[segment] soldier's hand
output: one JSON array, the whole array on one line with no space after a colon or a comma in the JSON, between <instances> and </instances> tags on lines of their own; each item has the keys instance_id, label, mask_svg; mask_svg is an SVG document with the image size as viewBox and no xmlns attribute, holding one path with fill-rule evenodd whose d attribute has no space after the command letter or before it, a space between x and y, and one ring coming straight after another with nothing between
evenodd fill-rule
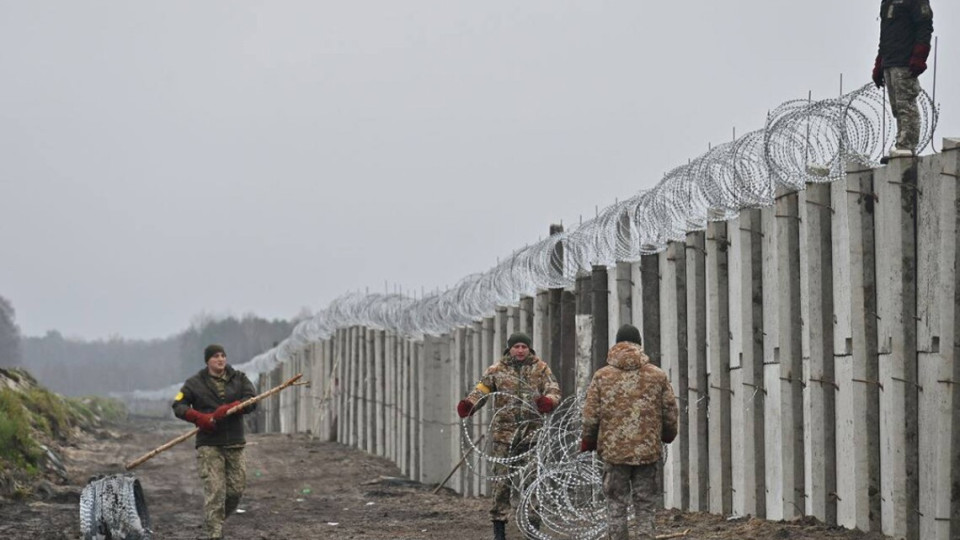
<instances>
[{"instance_id":1,"label":"soldier's hand","mask_svg":"<svg viewBox=\"0 0 960 540\"><path fill-rule=\"evenodd\" d=\"M216 423L214 419L214 413L201 413L190 407L185 414L185 418L193 423L202 431L211 432L216 429Z\"/></svg>"},{"instance_id":2,"label":"soldier's hand","mask_svg":"<svg viewBox=\"0 0 960 540\"><path fill-rule=\"evenodd\" d=\"M472 415L474 411L474 406L470 401L466 400L461 400L457 405L457 413L460 418L465 418Z\"/></svg>"},{"instance_id":3,"label":"soldier's hand","mask_svg":"<svg viewBox=\"0 0 960 540\"><path fill-rule=\"evenodd\" d=\"M874 67L872 73L872 79L877 88L884 87L884 82L882 64L882 57L878 54L876 58Z\"/></svg>"},{"instance_id":4,"label":"soldier's hand","mask_svg":"<svg viewBox=\"0 0 960 540\"><path fill-rule=\"evenodd\" d=\"M582 438L580 445L580 452L596 451L597 447L597 441L594 439Z\"/></svg>"},{"instance_id":5,"label":"soldier's hand","mask_svg":"<svg viewBox=\"0 0 960 540\"><path fill-rule=\"evenodd\" d=\"M535 401L537 408L540 413L545 414L550 412L554 409L554 405L553 400L545 396L538 396Z\"/></svg>"},{"instance_id":6,"label":"soldier's hand","mask_svg":"<svg viewBox=\"0 0 960 540\"><path fill-rule=\"evenodd\" d=\"M235 401L230 403L219 406L213 413L213 418L215 421L219 421L226 417L229 410L241 403L240 401Z\"/></svg>"}]
</instances>

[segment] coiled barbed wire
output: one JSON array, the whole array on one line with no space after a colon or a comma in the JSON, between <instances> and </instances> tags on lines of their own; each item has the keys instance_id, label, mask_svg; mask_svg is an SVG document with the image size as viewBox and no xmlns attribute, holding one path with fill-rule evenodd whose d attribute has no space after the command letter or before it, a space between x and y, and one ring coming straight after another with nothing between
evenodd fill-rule
<instances>
[{"instance_id":1,"label":"coiled barbed wire","mask_svg":"<svg viewBox=\"0 0 960 540\"><path fill-rule=\"evenodd\" d=\"M361 326L389 330L414 339L427 335L440 335L494 313L497 306L514 304L523 296L532 296L539 290L569 286L579 274L590 272L592 265L611 265L619 261L636 261L643 255L660 253L670 241L682 241L689 232L705 229L708 222L735 218L742 209L770 206L778 189L800 190L809 182L829 182L842 178L848 161L866 167L878 167L880 158L893 143L895 122L883 91L870 84L838 97L816 101L791 99L769 113L764 127L716 147L669 172L656 186L608 207L572 231L560 233L520 249L488 271L467 276L450 289L414 298L398 294L344 294L295 328L291 336L272 349L237 367L252 374L263 373L315 342L330 338L338 328ZM928 94L922 91L917 100L921 121L919 154L929 143L939 114ZM133 392L135 398L154 399L167 398L174 386L159 390Z\"/></svg>"}]
</instances>

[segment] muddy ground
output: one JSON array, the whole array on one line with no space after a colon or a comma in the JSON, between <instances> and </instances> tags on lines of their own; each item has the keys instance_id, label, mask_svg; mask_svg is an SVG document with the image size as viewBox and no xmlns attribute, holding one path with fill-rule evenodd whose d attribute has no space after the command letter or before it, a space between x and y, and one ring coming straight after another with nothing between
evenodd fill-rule
<instances>
[{"instance_id":1,"label":"muddy ground","mask_svg":"<svg viewBox=\"0 0 960 540\"><path fill-rule=\"evenodd\" d=\"M487 498L461 498L449 490L432 495L432 486L397 483L367 483L382 476L399 476L399 470L390 462L341 445L312 440L306 435L257 434L248 436L248 487L239 514L226 520L225 537L233 540L304 539L470 540L492 538ZM0 539L79 539L79 492L92 475L121 473L123 464L187 430L191 426L179 421L138 418L132 423L82 435L79 441L64 449L70 484L41 490L45 499L18 503L0 499ZM200 535L202 495L195 469L195 456L192 440L158 456L135 471L143 486L156 539L193 539ZM658 514L659 535L689 530L687 539L882 539L882 536L828 527L812 519L778 523L747 519L731 522L714 515L665 511ZM510 524L508 539L523 538Z\"/></svg>"}]
</instances>

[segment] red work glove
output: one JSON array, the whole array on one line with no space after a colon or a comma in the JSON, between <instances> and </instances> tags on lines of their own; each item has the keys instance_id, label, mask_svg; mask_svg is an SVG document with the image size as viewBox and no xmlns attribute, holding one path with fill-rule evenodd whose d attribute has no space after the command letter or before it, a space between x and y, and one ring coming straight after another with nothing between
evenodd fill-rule
<instances>
[{"instance_id":1,"label":"red work glove","mask_svg":"<svg viewBox=\"0 0 960 540\"><path fill-rule=\"evenodd\" d=\"M470 401L466 400L461 400L457 405L457 413L460 418L465 418L472 415L474 411L474 405Z\"/></svg>"},{"instance_id":2,"label":"red work glove","mask_svg":"<svg viewBox=\"0 0 960 540\"><path fill-rule=\"evenodd\" d=\"M219 406L213 413L213 418L215 421L219 421L226 417L229 410L241 403L240 401L235 401L230 403Z\"/></svg>"},{"instance_id":3,"label":"red work glove","mask_svg":"<svg viewBox=\"0 0 960 540\"><path fill-rule=\"evenodd\" d=\"M539 412L545 414L550 412L554 409L554 405L553 400L545 396L538 396L535 401L537 408Z\"/></svg>"},{"instance_id":4,"label":"red work glove","mask_svg":"<svg viewBox=\"0 0 960 540\"><path fill-rule=\"evenodd\" d=\"M596 451L597 447L597 442L595 439L591 439L583 438L580 444L580 452Z\"/></svg>"},{"instance_id":5,"label":"red work glove","mask_svg":"<svg viewBox=\"0 0 960 540\"><path fill-rule=\"evenodd\" d=\"M884 87L884 81L882 63L882 57L878 54L876 58L872 73L872 79L875 84L877 88Z\"/></svg>"},{"instance_id":6,"label":"red work glove","mask_svg":"<svg viewBox=\"0 0 960 540\"><path fill-rule=\"evenodd\" d=\"M201 413L190 407L185 413L185 417L188 421L192 422L202 431L213 432L216 428L216 424L212 413Z\"/></svg>"},{"instance_id":7,"label":"red work glove","mask_svg":"<svg viewBox=\"0 0 960 540\"><path fill-rule=\"evenodd\" d=\"M917 77L921 74L926 71L927 67L926 60L930 51L930 45L919 43L914 46L911 57L909 61L909 68L913 77Z\"/></svg>"}]
</instances>

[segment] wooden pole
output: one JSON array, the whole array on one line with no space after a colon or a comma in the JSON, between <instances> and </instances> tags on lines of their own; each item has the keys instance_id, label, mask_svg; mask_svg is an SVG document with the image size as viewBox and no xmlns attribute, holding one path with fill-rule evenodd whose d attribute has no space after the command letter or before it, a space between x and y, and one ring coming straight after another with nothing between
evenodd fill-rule
<instances>
[{"instance_id":1,"label":"wooden pole","mask_svg":"<svg viewBox=\"0 0 960 540\"><path fill-rule=\"evenodd\" d=\"M475 442L473 446L466 452L464 454L459 461L450 472L443 481L436 486L432 493L436 494L462 465L472 452L474 448L477 444L480 444L485 436L485 434L481 434L479 438Z\"/></svg>"},{"instance_id":2,"label":"wooden pole","mask_svg":"<svg viewBox=\"0 0 960 540\"><path fill-rule=\"evenodd\" d=\"M194 429L177 437L131 462L125 465L125 470L131 470L160 453L194 436L199 431L199 427ZM297 374L286 382L259 395L253 397L228 410L226 414L228 416L267 397L271 396L292 385L302 377L302 374Z\"/></svg>"}]
</instances>

